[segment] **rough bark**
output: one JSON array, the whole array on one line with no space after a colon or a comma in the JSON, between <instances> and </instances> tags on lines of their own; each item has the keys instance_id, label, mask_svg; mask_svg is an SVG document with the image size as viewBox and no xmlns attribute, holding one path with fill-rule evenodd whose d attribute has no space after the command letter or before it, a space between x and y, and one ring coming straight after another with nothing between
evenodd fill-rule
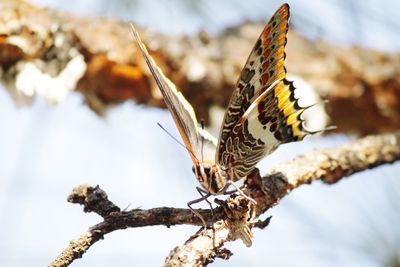
<instances>
[{"instance_id":1,"label":"rough bark","mask_svg":"<svg viewBox=\"0 0 400 267\"><path fill-rule=\"evenodd\" d=\"M3 73L2 78L10 92L19 102L30 102L33 94L41 94L51 102L59 102L72 91L76 89L83 93L89 105L100 114L111 104L132 99L139 103L144 103L157 106L163 106L163 102L134 43L127 23L101 18L83 18L49 9L40 9L21 0L1 0L0 5L0 63ZM349 48L339 47L322 41L308 40L291 31L289 35L287 50L287 66L289 73L299 76L313 87L322 98L330 100L327 107L332 124L338 126L338 131L349 132L370 133L398 129L400 125L400 54L379 52L359 47ZM203 32L193 37L166 36L162 34L141 31L143 37L159 64L178 86L193 105L199 116L207 120L211 105L226 106L240 71L251 48L264 25L248 24L229 29L214 38Z\"/></svg>"},{"instance_id":2,"label":"rough bark","mask_svg":"<svg viewBox=\"0 0 400 267\"><path fill-rule=\"evenodd\" d=\"M340 147L318 150L295 158L274 168L267 176L260 177L257 171L246 183L245 193L257 201L257 206L239 194L232 195L225 201L217 200L218 208L214 210L214 217L209 210L198 210L204 218L213 227L203 228L191 237L181 246L174 248L166 259L165 266L203 266L211 262L217 257L228 259L232 253L223 247L225 242L241 239L247 246L251 246L251 229L254 225L261 228L266 226L269 220L254 223L256 219L294 189L304 184L309 184L316 180L320 180L329 184L335 183L347 176L385 164L392 163L400 159L400 131L396 132L366 137ZM136 209L129 211L122 211L108 199L104 191L97 187L82 185L73 191L68 200L73 203L78 203L84 206L84 211L97 213L103 217L104 221L92 227L76 240L71 241L70 245L64 250L50 266L67 266L74 260L80 257L96 242L112 231L133 227L139 227L155 225L164 225L168 226L181 224L202 225L202 221L189 210L164 207L147 210Z\"/></svg>"}]
</instances>

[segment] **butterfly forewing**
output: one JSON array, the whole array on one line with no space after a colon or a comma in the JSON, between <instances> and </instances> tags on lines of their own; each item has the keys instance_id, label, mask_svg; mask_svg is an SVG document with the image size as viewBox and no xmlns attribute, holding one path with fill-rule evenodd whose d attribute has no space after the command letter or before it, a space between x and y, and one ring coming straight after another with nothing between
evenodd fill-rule
<instances>
[{"instance_id":1,"label":"butterfly forewing","mask_svg":"<svg viewBox=\"0 0 400 267\"><path fill-rule=\"evenodd\" d=\"M289 6L285 3L277 10L264 29L256 43L245 65L237 83L237 87L232 96L225 115L217 147L216 162L229 175L228 179L235 181L246 177L255 167L258 162L266 155L272 152L279 144L299 140L309 133L303 127L300 115L303 111L294 95L294 85L286 80L286 70L284 66L286 38L289 18Z\"/></svg>"},{"instance_id":2,"label":"butterfly forewing","mask_svg":"<svg viewBox=\"0 0 400 267\"><path fill-rule=\"evenodd\" d=\"M133 25L131 25L133 33L146 62L163 96L165 102L172 116L186 146L195 165L202 157L208 157L208 159L214 159L215 151L215 144L216 142L210 134L203 129L199 129L197 120L193 109L189 102L184 97L174 84L165 76L160 68L156 64L153 59L149 54L145 46Z\"/></svg>"},{"instance_id":3,"label":"butterfly forewing","mask_svg":"<svg viewBox=\"0 0 400 267\"><path fill-rule=\"evenodd\" d=\"M220 133L217 149L216 162L220 162L223 166L222 155L226 148L226 142L232 130L240 118L245 112L255 98L264 90L276 80L285 78L286 72L284 65L285 54L284 49L286 42L286 36L288 28L289 12L289 7L286 3L278 9L265 27L254 47L241 73L225 114L224 119Z\"/></svg>"}]
</instances>

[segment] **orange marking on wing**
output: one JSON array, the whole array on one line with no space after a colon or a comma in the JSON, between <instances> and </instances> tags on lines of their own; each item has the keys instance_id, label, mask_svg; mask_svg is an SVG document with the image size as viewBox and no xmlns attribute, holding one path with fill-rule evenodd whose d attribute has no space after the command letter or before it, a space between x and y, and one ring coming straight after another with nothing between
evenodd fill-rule
<instances>
[{"instance_id":1,"label":"orange marking on wing","mask_svg":"<svg viewBox=\"0 0 400 267\"><path fill-rule=\"evenodd\" d=\"M276 57L279 58L283 57L284 53L284 47L280 47L276 52Z\"/></svg>"},{"instance_id":2,"label":"orange marking on wing","mask_svg":"<svg viewBox=\"0 0 400 267\"><path fill-rule=\"evenodd\" d=\"M243 124L246 119L247 119L247 115L244 114L240 119L239 122L239 124Z\"/></svg>"},{"instance_id":3,"label":"orange marking on wing","mask_svg":"<svg viewBox=\"0 0 400 267\"><path fill-rule=\"evenodd\" d=\"M278 69L283 69L284 65L284 60L282 60L284 59L280 60L276 63L275 68Z\"/></svg>"},{"instance_id":4,"label":"orange marking on wing","mask_svg":"<svg viewBox=\"0 0 400 267\"><path fill-rule=\"evenodd\" d=\"M280 21L287 21L288 15L288 14L289 13L285 12L281 14L280 15L279 17Z\"/></svg>"},{"instance_id":5,"label":"orange marking on wing","mask_svg":"<svg viewBox=\"0 0 400 267\"><path fill-rule=\"evenodd\" d=\"M271 38L269 38L265 40L264 41L262 45L263 47L267 47L270 43L271 42Z\"/></svg>"},{"instance_id":6,"label":"orange marking on wing","mask_svg":"<svg viewBox=\"0 0 400 267\"><path fill-rule=\"evenodd\" d=\"M276 41L279 45L283 44L284 41L286 37L283 33L282 35L279 36Z\"/></svg>"},{"instance_id":7,"label":"orange marking on wing","mask_svg":"<svg viewBox=\"0 0 400 267\"><path fill-rule=\"evenodd\" d=\"M269 27L264 30L262 34L262 38L267 38L268 37L270 33L272 28L271 27L270 25Z\"/></svg>"},{"instance_id":8,"label":"orange marking on wing","mask_svg":"<svg viewBox=\"0 0 400 267\"><path fill-rule=\"evenodd\" d=\"M211 167L215 166L214 161L210 160L202 160L198 162L200 163L198 164L207 164L211 165Z\"/></svg>"},{"instance_id":9,"label":"orange marking on wing","mask_svg":"<svg viewBox=\"0 0 400 267\"><path fill-rule=\"evenodd\" d=\"M183 140L186 147L189 152L190 150L189 154L192 159L193 163L198 163L198 159L195 157L194 153L193 148L190 143L190 142L183 129L181 128L179 123L177 119L176 120L174 116L173 115L173 119Z\"/></svg>"},{"instance_id":10,"label":"orange marking on wing","mask_svg":"<svg viewBox=\"0 0 400 267\"><path fill-rule=\"evenodd\" d=\"M274 80L277 80L282 79L286 77L286 74L283 68L280 70L279 71L277 75L274 75Z\"/></svg>"},{"instance_id":11,"label":"orange marking on wing","mask_svg":"<svg viewBox=\"0 0 400 267\"><path fill-rule=\"evenodd\" d=\"M270 49L266 49L263 54L263 55L264 58L268 58L271 52L271 50Z\"/></svg>"},{"instance_id":12,"label":"orange marking on wing","mask_svg":"<svg viewBox=\"0 0 400 267\"><path fill-rule=\"evenodd\" d=\"M262 96L264 97L259 97L254 100L254 103L258 105L265 99L266 95Z\"/></svg>"},{"instance_id":13,"label":"orange marking on wing","mask_svg":"<svg viewBox=\"0 0 400 267\"><path fill-rule=\"evenodd\" d=\"M287 27L288 24L286 20L285 22L283 22L279 25L278 30L280 31L284 31Z\"/></svg>"},{"instance_id":14,"label":"orange marking on wing","mask_svg":"<svg viewBox=\"0 0 400 267\"><path fill-rule=\"evenodd\" d=\"M289 10L288 11L288 6L289 5L285 4L283 5L278 9L277 13L278 13L282 16L280 17L284 16L288 16Z\"/></svg>"},{"instance_id":15,"label":"orange marking on wing","mask_svg":"<svg viewBox=\"0 0 400 267\"><path fill-rule=\"evenodd\" d=\"M285 74L284 68L276 68L274 73L271 78L271 80L278 80L282 79L286 77L286 72Z\"/></svg>"},{"instance_id":16,"label":"orange marking on wing","mask_svg":"<svg viewBox=\"0 0 400 267\"><path fill-rule=\"evenodd\" d=\"M269 79L269 75L266 73L264 73L261 77L262 82L265 84L267 83Z\"/></svg>"},{"instance_id":17,"label":"orange marking on wing","mask_svg":"<svg viewBox=\"0 0 400 267\"><path fill-rule=\"evenodd\" d=\"M269 68L269 62L267 61L265 62L264 62L262 66L262 70L265 71Z\"/></svg>"}]
</instances>

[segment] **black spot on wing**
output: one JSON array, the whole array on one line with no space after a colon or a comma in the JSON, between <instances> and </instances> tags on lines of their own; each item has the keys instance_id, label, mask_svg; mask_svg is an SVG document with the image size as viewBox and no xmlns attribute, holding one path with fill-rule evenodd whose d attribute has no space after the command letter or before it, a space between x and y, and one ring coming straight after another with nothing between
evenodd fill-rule
<instances>
[{"instance_id":1,"label":"black spot on wing","mask_svg":"<svg viewBox=\"0 0 400 267\"><path fill-rule=\"evenodd\" d=\"M272 123L270 127L270 131L272 132L275 132L277 128L277 123Z\"/></svg>"},{"instance_id":2,"label":"black spot on wing","mask_svg":"<svg viewBox=\"0 0 400 267\"><path fill-rule=\"evenodd\" d=\"M262 42L261 39L258 39L255 45L254 50L258 50L261 46Z\"/></svg>"},{"instance_id":3,"label":"black spot on wing","mask_svg":"<svg viewBox=\"0 0 400 267\"><path fill-rule=\"evenodd\" d=\"M282 135L280 131L275 131L274 133L274 137L279 141L283 141L283 139Z\"/></svg>"},{"instance_id":4,"label":"black spot on wing","mask_svg":"<svg viewBox=\"0 0 400 267\"><path fill-rule=\"evenodd\" d=\"M252 78L255 74L255 71L253 69L251 70L247 68L243 69L241 76L241 80L245 83L248 83Z\"/></svg>"}]
</instances>

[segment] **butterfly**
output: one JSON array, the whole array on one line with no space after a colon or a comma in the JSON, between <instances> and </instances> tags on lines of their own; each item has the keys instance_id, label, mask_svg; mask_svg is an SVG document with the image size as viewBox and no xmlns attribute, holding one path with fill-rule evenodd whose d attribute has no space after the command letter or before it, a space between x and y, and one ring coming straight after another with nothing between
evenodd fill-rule
<instances>
[{"instance_id":1,"label":"butterfly","mask_svg":"<svg viewBox=\"0 0 400 267\"><path fill-rule=\"evenodd\" d=\"M219 139L217 140L199 125L193 108L174 84L166 77L150 55L135 28L131 25L136 40L147 64L159 88L193 162L193 168L195 175L207 196L224 194L229 186L235 182L244 179L255 170L257 163L267 155L271 153L281 144L301 140L306 136L314 133L307 130L304 126L304 120L301 115L309 107L300 107L298 99L294 94L295 89L293 82L286 80L286 70L284 63L286 55L284 50L286 45L289 19L289 4L284 4L275 13L266 25L254 46L240 75L226 111L220 131Z\"/></svg>"}]
</instances>

